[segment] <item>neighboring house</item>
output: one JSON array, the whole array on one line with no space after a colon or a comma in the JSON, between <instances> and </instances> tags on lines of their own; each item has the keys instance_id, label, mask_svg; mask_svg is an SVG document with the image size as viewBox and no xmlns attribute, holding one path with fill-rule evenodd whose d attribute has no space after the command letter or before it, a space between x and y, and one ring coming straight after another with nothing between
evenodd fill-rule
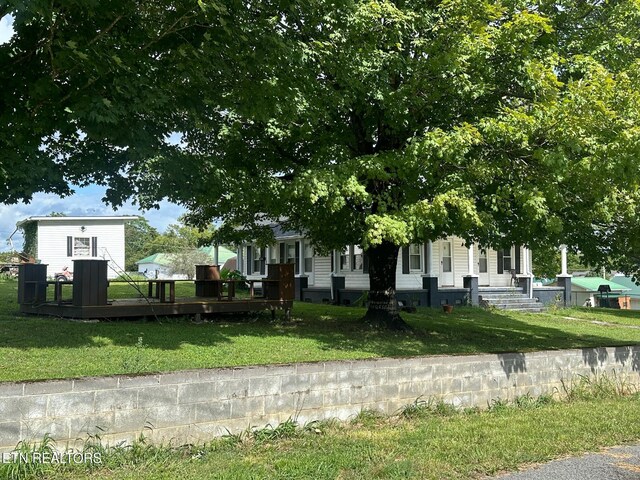
<instances>
[{"instance_id":1,"label":"neighboring house","mask_svg":"<svg viewBox=\"0 0 640 480\"><path fill-rule=\"evenodd\" d=\"M503 250L480 249L475 244L469 249L459 237L449 237L436 241L402 248L399 253L396 272L397 298L406 303L435 306L443 304L477 304L477 294L491 290L508 290L517 283L532 297L531 252L526 248L514 246ZM352 245L326 256L316 255L309 240L297 232L283 231L278 225L272 225L277 243L271 247L260 248L253 244L245 243L238 249L238 269L249 279L259 279L267 274L269 264L282 263L293 263L296 277L296 297L302 301L348 304L353 304L369 289L368 260L359 246Z\"/></svg>"},{"instance_id":2,"label":"neighboring house","mask_svg":"<svg viewBox=\"0 0 640 480\"><path fill-rule=\"evenodd\" d=\"M573 277L571 284L571 300L570 304L576 306L586 306L595 307L597 306L619 308L630 308L628 293L631 289L614 281L607 280L601 277ZM599 290L601 286L606 286L611 291L601 293Z\"/></svg>"},{"instance_id":3,"label":"neighboring house","mask_svg":"<svg viewBox=\"0 0 640 480\"><path fill-rule=\"evenodd\" d=\"M18 222L17 227L22 229L25 235L25 246L33 245L31 254L42 264L47 264L47 276L51 278L66 267L73 270L73 260L82 259L98 259L109 260L108 269L108 278L115 278L121 273L125 263L125 222L140 218L136 216L61 216L57 217L45 216L33 216Z\"/></svg>"},{"instance_id":4,"label":"neighboring house","mask_svg":"<svg viewBox=\"0 0 640 480\"><path fill-rule=\"evenodd\" d=\"M138 267L138 272L142 273L149 278L168 279L185 279L186 275L174 274L171 273L171 265L172 263L171 254L163 253L157 253L140 260L136 263ZM224 247L218 247L218 263L223 264L232 258L235 258L236 253ZM198 249L209 256L213 264L215 257L215 247L211 246L201 247Z\"/></svg>"},{"instance_id":5,"label":"neighboring house","mask_svg":"<svg viewBox=\"0 0 640 480\"><path fill-rule=\"evenodd\" d=\"M635 283L631 277L620 275L616 275L610 279L611 281L623 286L629 288L629 291L625 292L625 295L629 297L629 305L630 309L635 310L640 310L640 286Z\"/></svg>"}]
</instances>

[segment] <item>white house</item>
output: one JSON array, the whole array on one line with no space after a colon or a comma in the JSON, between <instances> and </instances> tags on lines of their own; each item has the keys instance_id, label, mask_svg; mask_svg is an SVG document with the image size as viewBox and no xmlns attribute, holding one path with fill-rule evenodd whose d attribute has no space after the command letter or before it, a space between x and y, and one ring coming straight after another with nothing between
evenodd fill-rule
<instances>
[{"instance_id":1,"label":"white house","mask_svg":"<svg viewBox=\"0 0 640 480\"><path fill-rule=\"evenodd\" d=\"M116 278L125 267L125 222L140 218L136 216L62 216L58 217L44 216L33 216L18 222L17 227L23 230L25 237L25 248L32 244L31 253L39 263L48 264L47 271L47 276L53 278L56 273L60 272L66 267L73 270L73 259L98 259L109 260L108 267L108 278Z\"/></svg>"},{"instance_id":2,"label":"white house","mask_svg":"<svg viewBox=\"0 0 640 480\"><path fill-rule=\"evenodd\" d=\"M414 304L434 306L444 304L477 304L483 298L507 290L547 303L559 293L560 287L538 287L534 293L531 250L521 246L513 246L501 250L483 249L476 245L466 245L463 239L453 236L423 244L412 245L400 249L396 270L397 297L403 301ZM249 243L242 244L238 251L238 269L249 279L259 279L267 273L269 264L280 263L293 263L295 267L297 298L304 301L348 304L353 303L369 289L368 260L359 246L352 244L340 252L336 251L327 256L316 255L310 241L299 233L281 230L279 226L272 225L277 243L264 249Z\"/></svg>"}]
</instances>

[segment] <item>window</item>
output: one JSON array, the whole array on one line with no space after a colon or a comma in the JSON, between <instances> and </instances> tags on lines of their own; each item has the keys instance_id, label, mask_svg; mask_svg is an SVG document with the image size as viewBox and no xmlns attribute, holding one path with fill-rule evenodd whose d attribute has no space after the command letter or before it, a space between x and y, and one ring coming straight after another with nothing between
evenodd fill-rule
<instances>
[{"instance_id":1,"label":"window","mask_svg":"<svg viewBox=\"0 0 640 480\"><path fill-rule=\"evenodd\" d=\"M313 266L313 249L310 243L308 242L304 242L304 271L307 272L312 272Z\"/></svg>"},{"instance_id":2,"label":"window","mask_svg":"<svg viewBox=\"0 0 640 480\"><path fill-rule=\"evenodd\" d=\"M340 270L349 270L349 246L345 247L341 253L340 258Z\"/></svg>"},{"instance_id":3,"label":"window","mask_svg":"<svg viewBox=\"0 0 640 480\"><path fill-rule=\"evenodd\" d=\"M73 246L73 256L90 256L91 250L91 242L89 237L74 237Z\"/></svg>"},{"instance_id":4,"label":"window","mask_svg":"<svg viewBox=\"0 0 640 480\"><path fill-rule=\"evenodd\" d=\"M276 264L278 263L277 256L277 246L273 246L269 247L269 264Z\"/></svg>"},{"instance_id":5,"label":"window","mask_svg":"<svg viewBox=\"0 0 640 480\"><path fill-rule=\"evenodd\" d=\"M263 248L253 247L252 250L253 256L252 260L253 266L253 272L260 272L261 270L261 263L264 253Z\"/></svg>"},{"instance_id":6,"label":"window","mask_svg":"<svg viewBox=\"0 0 640 480\"><path fill-rule=\"evenodd\" d=\"M363 269L363 252L362 248L358 246L354 246L353 248L352 265L352 269L355 271L362 271Z\"/></svg>"},{"instance_id":7,"label":"window","mask_svg":"<svg viewBox=\"0 0 640 480\"><path fill-rule=\"evenodd\" d=\"M290 263L294 264L295 262L295 243L287 243L286 246L286 262L283 263Z\"/></svg>"},{"instance_id":8,"label":"window","mask_svg":"<svg viewBox=\"0 0 640 480\"><path fill-rule=\"evenodd\" d=\"M420 245L415 245L413 244L409 246L409 264L410 270L415 271L420 271L422 267L421 256L421 250Z\"/></svg>"},{"instance_id":9,"label":"window","mask_svg":"<svg viewBox=\"0 0 640 480\"><path fill-rule=\"evenodd\" d=\"M512 263L511 250L510 248L508 249L504 249L502 253L503 259L503 270L506 274L507 273L511 270L512 270Z\"/></svg>"}]
</instances>

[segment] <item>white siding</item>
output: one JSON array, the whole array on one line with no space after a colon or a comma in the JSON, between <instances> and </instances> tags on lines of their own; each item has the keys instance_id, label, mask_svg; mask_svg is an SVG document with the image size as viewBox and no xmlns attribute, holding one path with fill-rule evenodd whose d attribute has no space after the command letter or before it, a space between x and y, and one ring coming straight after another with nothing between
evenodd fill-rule
<instances>
[{"instance_id":1,"label":"white siding","mask_svg":"<svg viewBox=\"0 0 640 480\"><path fill-rule=\"evenodd\" d=\"M368 274L365 274L360 270L356 271L339 271L338 274L345 277L345 289L361 289L368 290L370 287L369 282L369 278Z\"/></svg>"},{"instance_id":2,"label":"white siding","mask_svg":"<svg viewBox=\"0 0 640 480\"><path fill-rule=\"evenodd\" d=\"M464 245L464 241L456 236L451 238L452 243L454 270L454 286L461 289L463 286L463 277L468 275L468 248Z\"/></svg>"},{"instance_id":3,"label":"white siding","mask_svg":"<svg viewBox=\"0 0 640 480\"><path fill-rule=\"evenodd\" d=\"M313 286L315 287L330 288L331 284L331 256L325 257L314 257L314 271L313 280L314 278Z\"/></svg>"},{"instance_id":4,"label":"white siding","mask_svg":"<svg viewBox=\"0 0 640 480\"><path fill-rule=\"evenodd\" d=\"M124 268L125 262L124 227L124 221L119 219L85 220L60 220L59 218L54 221L38 220L38 229L37 257L40 262L48 265L47 275L52 278L56 272L60 272L66 266L73 270L73 259L100 259L109 260L108 269L108 278L116 278ZM97 237L97 256L67 257L67 236L78 237ZM80 228L84 226L84 232Z\"/></svg>"},{"instance_id":5,"label":"white siding","mask_svg":"<svg viewBox=\"0 0 640 480\"><path fill-rule=\"evenodd\" d=\"M468 273L468 251L463 239L456 237L448 237L447 240L452 242L454 287L463 289L463 279ZM420 245L422 271L413 271L408 274L402 274L402 255L400 249L396 267L396 285L398 290L411 290L423 288L423 277L426 271L424 252L424 246ZM331 284L331 256L321 257L314 256L313 265L313 275L309 276L309 286L320 288L329 288ZM497 274L497 252L493 250L487 250L489 286L511 286L511 275L508 271L502 274ZM345 277L345 288L350 289L361 289L366 290L370 288L369 276L361 271L338 270L337 275ZM433 241L432 250L433 272L439 275L441 268L441 260L440 256L442 240ZM478 275L479 247L474 244L474 258L473 265L474 273ZM246 275L246 253L243 257L242 270ZM523 266L523 249L521 248L521 261ZM247 278L259 278L259 275L251 275ZM515 267L515 252L513 252L513 263ZM246 245L243 245L243 253L246 252ZM440 280L438 285L443 286Z\"/></svg>"}]
</instances>

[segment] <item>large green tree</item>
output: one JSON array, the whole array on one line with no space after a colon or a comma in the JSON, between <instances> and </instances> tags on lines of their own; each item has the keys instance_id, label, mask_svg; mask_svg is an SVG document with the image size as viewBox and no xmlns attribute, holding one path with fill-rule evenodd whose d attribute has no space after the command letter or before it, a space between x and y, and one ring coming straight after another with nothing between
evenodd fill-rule
<instances>
[{"instance_id":1,"label":"large green tree","mask_svg":"<svg viewBox=\"0 0 640 480\"><path fill-rule=\"evenodd\" d=\"M403 326L395 310L395 268L399 246L454 234L487 247L514 244L549 247L565 243L589 256L605 255L627 231L615 225L633 223L638 202L640 117L640 4L636 1L567 0L439 1L227 1L217 0L152 2L115 0L88 4L72 2L10 2L7 10L16 13L16 38L0 49L3 82L0 149L10 163L33 162L45 176L20 183L7 167L2 201L14 201L42 188L63 192L66 182L99 181L110 185L108 199L117 202L132 194L146 207L164 196L189 208L188 221L203 225L217 217L227 221L219 233L228 238L256 238L265 243L272 241L265 220L279 221L310 236L319 251L361 244L370 258L371 294L367 319L389 326ZM181 142L171 145L165 138L180 131ZM18 138L6 134L7 126L17 127Z\"/></svg>"}]
</instances>

